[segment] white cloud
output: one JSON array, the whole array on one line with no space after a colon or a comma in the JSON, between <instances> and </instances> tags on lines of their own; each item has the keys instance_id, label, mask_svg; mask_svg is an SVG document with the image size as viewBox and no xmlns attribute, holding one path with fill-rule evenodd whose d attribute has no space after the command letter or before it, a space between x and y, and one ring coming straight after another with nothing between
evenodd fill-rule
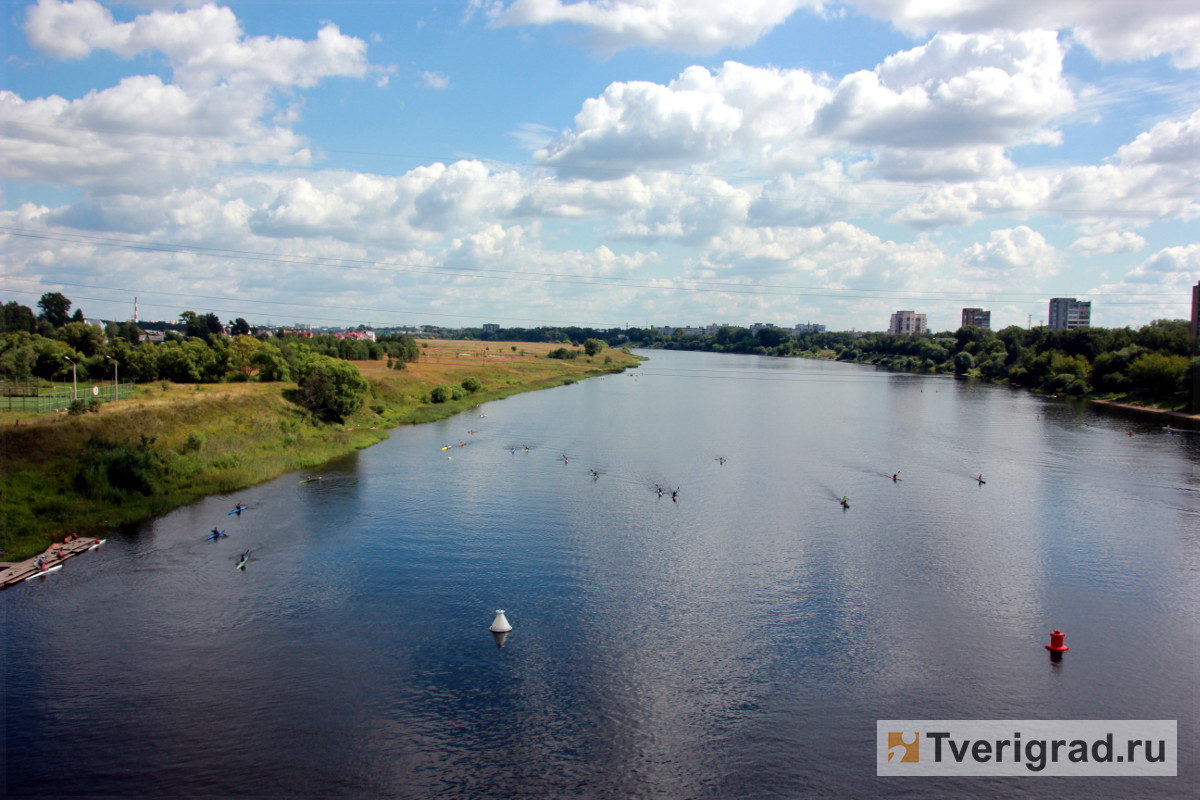
<instances>
[{"instance_id":1,"label":"white cloud","mask_svg":"<svg viewBox=\"0 0 1200 800\"><path fill-rule=\"evenodd\" d=\"M326 77L365 77L374 68L368 63L363 41L342 35L334 25L326 24L311 41L279 37L245 37L230 9L209 5L182 12L153 11L124 23L115 22L108 10L92 0L42 0L26 12L25 30L31 44L56 58L79 59L103 49L127 58L148 52L165 55L174 75L170 83L153 74L126 76L115 86L93 90L74 101L55 96L25 100L11 92L0 91L0 111L6 123L2 134L6 157L0 169L6 178L57 183L109 194L135 192L158 193L212 171L218 164L236 162L305 165L312 159L303 140L288 127L298 120L300 101L279 108L280 92L309 87Z\"/></svg>"},{"instance_id":2,"label":"white cloud","mask_svg":"<svg viewBox=\"0 0 1200 800\"><path fill-rule=\"evenodd\" d=\"M1120 148L1116 154L1124 164L1151 164L1195 170L1200 163L1200 109L1184 120L1166 120L1158 123L1149 131L1140 135L1131 143Z\"/></svg>"},{"instance_id":3,"label":"white cloud","mask_svg":"<svg viewBox=\"0 0 1200 800\"><path fill-rule=\"evenodd\" d=\"M830 159L822 164L822 169L803 175L783 174L766 183L749 207L748 214L751 224L762 226L811 226L824 224L851 216L866 203L877 202L851 180L837 161Z\"/></svg>"},{"instance_id":4,"label":"white cloud","mask_svg":"<svg viewBox=\"0 0 1200 800\"><path fill-rule=\"evenodd\" d=\"M437 90L444 90L450 88L450 78L444 74L434 71L426 71L422 73L419 85L425 88Z\"/></svg>"},{"instance_id":5,"label":"white cloud","mask_svg":"<svg viewBox=\"0 0 1200 800\"><path fill-rule=\"evenodd\" d=\"M1035 28L1070 30L1076 40L1104 60L1134 60L1169 54L1178 66L1184 68L1200 66L1200 7L1190 0L1162 0L1141 4L1118 0L976 0L970 2L932 2L928 0L852 0L852 4L875 17L888 20L899 29L918 35L937 30L982 31L997 29L1017 30Z\"/></svg>"},{"instance_id":6,"label":"white cloud","mask_svg":"<svg viewBox=\"0 0 1200 800\"><path fill-rule=\"evenodd\" d=\"M509 4L472 0L472 8L483 8L494 27L566 24L583 28L586 46L603 53L611 53L631 47L646 47L696 54L710 54L725 48L749 45L783 22L798 8L822 6L821 0L747 0L736 4L720 0L691 0L685 3L666 0L594 0L590 2L563 2L559 0L516 0Z\"/></svg>"},{"instance_id":7,"label":"white cloud","mask_svg":"<svg viewBox=\"0 0 1200 800\"><path fill-rule=\"evenodd\" d=\"M1071 249L1085 254L1094 255L1138 252L1146 246L1146 241L1142 236L1130 231L1110 231L1091 235L1086 235L1079 238L1070 245Z\"/></svg>"},{"instance_id":8,"label":"white cloud","mask_svg":"<svg viewBox=\"0 0 1200 800\"><path fill-rule=\"evenodd\" d=\"M716 72L694 65L667 85L644 82L613 83L598 97L586 99L573 127L536 152L537 160L567 176L620 177L643 167L673 169L727 163L758 169L795 171L814 168L822 156L836 150L877 149L879 174L909 179L1000 175L1011 168L1000 147L1055 138L1047 123L1073 110L1073 96L1062 75L1062 51L1052 32L937 37L926 45L890 57L874 71L854 72L831 89L826 79L806 71L753 67L728 61Z\"/></svg>"},{"instance_id":9,"label":"white cloud","mask_svg":"<svg viewBox=\"0 0 1200 800\"><path fill-rule=\"evenodd\" d=\"M726 103L720 94L693 84L709 84L707 70L694 66L669 86L643 82L616 83L609 86L601 97L587 100L575 118L575 129L535 155L540 162L557 168L565 175L586 175L600 179L620 177L642 166L672 167L713 161L727 149L743 120L743 112Z\"/></svg>"},{"instance_id":10,"label":"white cloud","mask_svg":"<svg viewBox=\"0 0 1200 800\"><path fill-rule=\"evenodd\" d=\"M945 259L936 245L924 240L908 243L886 240L849 223L837 222L829 225L806 228L736 228L713 240L690 266L690 271L698 277L741 280L747 283L769 279L773 282L793 281L803 285L824 287L828 290L878 290L902 287L929 281Z\"/></svg>"},{"instance_id":11,"label":"white cloud","mask_svg":"<svg viewBox=\"0 0 1200 800\"><path fill-rule=\"evenodd\" d=\"M901 223L922 230L952 225L965 225L980 219L986 214L997 214L1022 216L1039 210L1045 202L1050 190L1047 179L1028 176L1018 173L995 180L940 185L926 192L917 200L902 207L890 217L891 221Z\"/></svg>"},{"instance_id":12,"label":"white cloud","mask_svg":"<svg viewBox=\"0 0 1200 800\"><path fill-rule=\"evenodd\" d=\"M1125 274L1119 282L1097 286L1093 290L1095 294L1119 297L1125 301L1138 301L1137 324L1145 324L1146 320L1165 318L1170 319L1187 318L1190 310L1191 293L1200 273L1200 243L1162 248Z\"/></svg>"},{"instance_id":13,"label":"white cloud","mask_svg":"<svg viewBox=\"0 0 1200 800\"><path fill-rule=\"evenodd\" d=\"M974 0L968 3L925 0L850 0L845 4L890 23L900 30L915 35L943 32L979 33L1000 30L1044 29L1070 31L1072 38L1103 60L1140 60L1167 54L1180 69L1200 66L1200 10L1192 0L1161 0L1141 4L1120 0ZM632 47L649 47L700 55L753 43L801 9L824 13L829 5L821 0L753 0L736 4L717 0L580 0L571 3L560 0L470 0L470 10L482 9L494 27L566 25L582 28L584 44L604 54Z\"/></svg>"},{"instance_id":14,"label":"white cloud","mask_svg":"<svg viewBox=\"0 0 1200 800\"><path fill-rule=\"evenodd\" d=\"M960 261L965 269L989 276L994 280L1008 278L1049 276L1056 273L1061 264L1061 257L1054 247L1048 243L1042 235L1026 226L1019 226L1015 228L993 231L987 243L976 243L962 253Z\"/></svg>"},{"instance_id":15,"label":"white cloud","mask_svg":"<svg viewBox=\"0 0 1200 800\"><path fill-rule=\"evenodd\" d=\"M1052 31L1032 31L1012 34L936 35L928 44L893 55L873 71L860 71L842 78L830 103L821 110L817 128L823 134L856 144L926 149L993 144L1016 144L1042 135L1042 125L1073 110L1075 100L1062 74L1062 51Z\"/></svg>"},{"instance_id":16,"label":"white cloud","mask_svg":"<svg viewBox=\"0 0 1200 800\"><path fill-rule=\"evenodd\" d=\"M27 10L25 32L31 45L58 59L82 59L97 50L109 50L125 58L152 51L166 55L174 72L174 82L194 90L214 86L220 82L249 82L257 85L309 87L330 76L364 77L370 68L366 58L366 43L359 39L342 35L337 26L327 22L312 42L283 37L245 37L233 11L210 4L182 12L153 11L136 17L132 22L116 23L109 11L94 0L76 0L70 3L59 0L42 0Z\"/></svg>"}]
</instances>

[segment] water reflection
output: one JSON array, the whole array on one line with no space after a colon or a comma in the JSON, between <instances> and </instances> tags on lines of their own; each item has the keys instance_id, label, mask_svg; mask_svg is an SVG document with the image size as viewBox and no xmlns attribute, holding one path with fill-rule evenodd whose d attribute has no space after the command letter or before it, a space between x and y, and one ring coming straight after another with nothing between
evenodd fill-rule
<instances>
[{"instance_id":1,"label":"water reflection","mask_svg":"<svg viewBox=\"0 0 1200 800\"><path fill-rule=\"evenodd\" d=\"M979 786L949 783L908 788L874 778L874 720L885 718L1180 718L1180 762L1195 763L1195 722L1179 699L1194 696L1200 483L1195 442L1066 403L944 377L894 375L850 365L706 354L656 353L642 371L491 403L478 414L395 431L389 441L321 469L321 482L294 477L190 506L121 536L54 582L6 591L9 790L17 794L582 797L876 796L894 791L946 798L975 793ZM1054 787L1064 797L1129 796L1136 786L1080 780ZM520 629L483 636L489 612L504 607ZM1046 630L1066 630L1072 650L1059 658L1044 649ZM1154 787L1161 796L1189 796L1195 777ZM39 756L50 741L74 757L53 767ZM201 541L216 519L228 525L229 539ZM224 516L235 501L252 508L238 518ZM234 570L236 555L250 547L248 569Z\"/></svg>"}]
</instances>

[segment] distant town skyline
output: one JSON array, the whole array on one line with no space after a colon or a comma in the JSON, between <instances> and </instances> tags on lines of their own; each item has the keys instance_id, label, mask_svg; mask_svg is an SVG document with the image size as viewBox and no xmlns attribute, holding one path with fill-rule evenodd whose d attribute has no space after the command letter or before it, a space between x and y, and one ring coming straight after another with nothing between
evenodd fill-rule
<instances>
[{"instance_id":1,"label":"distant town skyline","mask_svg":"<svg viewBox=\"0 0 1200 800\"><path fill-rule=\"evenodd\" d=\"M316 324L611 327L725 320L811 320L835 329L881 330L894 310L916 308L936 330L952 328L964 306L990 309L993 330L1042 318L1053 296L1093 302L1093 326L1118 327L1189 315L1191 286L1200 270L1200 47L1196 4L1062 3L1021 0L936 4L889 0L723 2L466 0L457 4L26 0L7 5L0 241L5 249L3 296L32 305L43 292L61 291L93 317L126 318L134 295L148 316L171 318L186 309L255 321L304 319Z\"/></svg>"}]
</instances>

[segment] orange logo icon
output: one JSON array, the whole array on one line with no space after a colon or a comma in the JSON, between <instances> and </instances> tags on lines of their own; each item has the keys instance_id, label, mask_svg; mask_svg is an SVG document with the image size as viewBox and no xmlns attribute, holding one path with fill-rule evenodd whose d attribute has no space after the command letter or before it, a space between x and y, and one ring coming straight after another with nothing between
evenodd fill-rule
<instances>
[{"instance_id":1,"label":"orange logo icon","mask_svg":"<svg viewBox=\"0 0 1200 800\"><path fill-rule=\"evenodd\" d=\"M888 732L887 749L887 762L914 763L919 763L919 734L915 732Z\"/></svg>"}]
</instances>

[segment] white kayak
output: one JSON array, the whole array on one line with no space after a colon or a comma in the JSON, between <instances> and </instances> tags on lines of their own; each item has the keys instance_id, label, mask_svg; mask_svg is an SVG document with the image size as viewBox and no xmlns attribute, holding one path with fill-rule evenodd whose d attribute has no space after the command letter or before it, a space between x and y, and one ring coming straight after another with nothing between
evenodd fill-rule
<instances>
[{"instance_id":1,"label":"white kayak","mask_svg":"<svg viewBox=\"0 0 1200 800\"><path fill-rule=\"evenodd\" d=\"M62 565L60 564L38 572L24 579L26 581L45 576L61 569Z\"/></svg>"}]
</instances>

